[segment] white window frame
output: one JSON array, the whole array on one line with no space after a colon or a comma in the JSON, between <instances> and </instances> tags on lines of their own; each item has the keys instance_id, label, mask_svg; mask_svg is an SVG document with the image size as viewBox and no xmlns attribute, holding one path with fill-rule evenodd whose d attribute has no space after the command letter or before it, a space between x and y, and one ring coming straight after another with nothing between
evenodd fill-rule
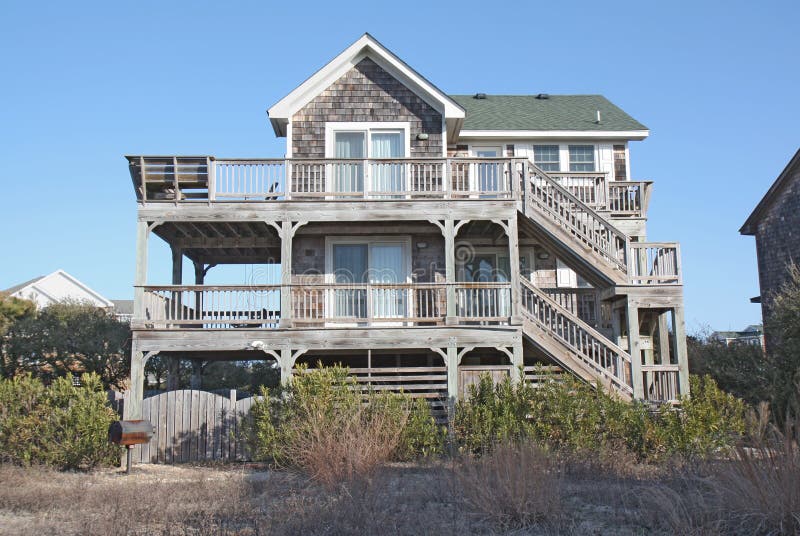
<instances>
[{"instance_id":1,"label":"white window frame","mask_svg":"<svg viewBox=\"0 0 800 536\"><path fill-rule=\"evenodd\" d=\"M531 146L531 158L536 164L536 147L555 147L557 155L558 160L556 162L558 166L557 171L561 171L562 163L561 152L561 148L560 144L556 143L532 143ZM544 162L550 164L555 162L549 162ZM549 170L545 170L546 172Z\"/></svg>"},{"instance_id":2,"label":"white window frame","mask_svg":"<svg viewBox=\"0 0 800 536\"><path fill-rule=\"evenodd\" d=\"M593 169L589 171L577 171L574 173L592 173L597 172L599 164L599 153L597 144L585 143L569 143L564 146L566 153L566 163L561 167L565 167L564 171L572 172L570 168L572 163L570 156L569 148L570 146L583 147L592 147ZM578 163L586 163L584 162L575 162Z\"/></svg>"},{"instance_id":3,"label":"white window frame","mask_svg":"<svg viewBox=\"0 0 800 536\"><path fill-rule=\"evenodd\" d=\"M335 158L335 132L365 132L366 150L367 159L371 158L371 135L373 131L384 132L402 132L404 137L404 158L409 158L411 153L410 134L410 122L326 122L325 127L325 158Z\"/></svg>"}]
</instances>

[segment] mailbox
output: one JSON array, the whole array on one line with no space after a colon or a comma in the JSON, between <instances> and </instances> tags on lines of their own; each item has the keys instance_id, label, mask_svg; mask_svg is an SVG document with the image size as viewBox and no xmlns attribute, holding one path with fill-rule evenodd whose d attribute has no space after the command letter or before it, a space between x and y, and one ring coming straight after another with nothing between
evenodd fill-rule
<instances>
[{"instance_id":1,"label":"mailbox","mask_svg":"<svg viewBox=\"0 0 800 536\"><path fill-rule=\"evenodd\" d=\"M131 465L131 452L134 445L149 443L155 432L155 428L149 421L143 420L130 420L128 421L115 421L109 426L108 435L109 442L120 445L125 446L127 451L127 456L126 473L130 473Z\"/></svg>"},{"instance_id":2,"label":"mailbox","mask_svg":"<svg viewBox=\"0 0 800 536\"><path fill-rule=\"evenodd\" d=\"M109 442L128 447L139 444L149 443L155 432L153 425L149 421L143 420L130 420L128 421L116 421L111 424L108 432Z\"/></svg>"}]
</instances>

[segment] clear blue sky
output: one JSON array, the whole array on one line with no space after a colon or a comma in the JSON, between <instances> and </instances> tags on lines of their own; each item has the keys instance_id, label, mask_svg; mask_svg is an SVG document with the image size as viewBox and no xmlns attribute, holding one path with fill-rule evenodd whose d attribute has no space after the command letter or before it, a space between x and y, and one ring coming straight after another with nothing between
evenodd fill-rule
<instances>
[{"instance_id":1,"label":"clear blue sky","mask_svg":"<svg viewBox=\"0 0 800 536\"><path fill-rule=\"evenodd\" d=\"M740 328L761 318L759 308L747 300L758 293L754 239L737 234L741 224L800 145L800 47L797 40L800 2L649 2L645 1L587 2L307 2L45 2L5 0L0 37L3 71L0 87L0 221L3 231L0 289L61 267L112 299L133 296L135 202L124 154L210 154L231 157L281 157L285 141L274 137L264 111L367 30L446 93L602 93L651 129L651 138L632 144L632 178L656 180L650 212L649 239L682 242L688 327ZM164 247L151 262L151 280L166 282L170 272ZM242 283L238 274L228 283Z\"/></svg>"}]
</instances>

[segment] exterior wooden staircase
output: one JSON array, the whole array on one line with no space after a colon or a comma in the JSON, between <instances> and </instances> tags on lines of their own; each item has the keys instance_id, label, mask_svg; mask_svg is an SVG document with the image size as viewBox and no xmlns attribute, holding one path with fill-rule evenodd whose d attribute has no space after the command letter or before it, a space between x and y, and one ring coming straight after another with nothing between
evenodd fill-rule
<instances>
[{"instance_id":1,"label":"exterior wooden staircase","mask_svg":"<svg viewBox=\"0 0 800 536\"><path fill-rule=\"evenodd\" d=\"M566 257L595 271L613 285L628 284L627 264L630 238L619 230L529 160L522 162L522 179L523 189L522 212L531 230L560 253L562 258Z\"/></svg>"},{"instance_id":2,"label":"exterior wooden staircase","mask_svg":"<svg viewBox=\"0 0 800 536\"><path fill-rule=\"evenodd\" d=\"M563 367L571 371L587 382L592 383L598 381L607 389L628 400L633 399L633 391L631 379L631 356L626 352L575 315L552 300L542 291L523 279L521 285L521 308L523 324L523 333L531 342L542 350Z\"/></svg>"}]
</instances>

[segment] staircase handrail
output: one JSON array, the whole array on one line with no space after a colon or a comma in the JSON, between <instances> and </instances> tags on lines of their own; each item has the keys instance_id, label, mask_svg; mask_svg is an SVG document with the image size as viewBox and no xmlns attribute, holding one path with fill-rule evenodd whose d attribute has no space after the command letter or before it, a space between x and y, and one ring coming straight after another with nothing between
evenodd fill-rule
<instances>
[{"instance_id":1,"label":"staircase handrail","mask_svg":"<svg viewBox=\"0 0 800 536\"><path fill-rule=\"evenodd\" d=\"M528 290L553 309L590 336L599 344L604 346L621 359L622 363L630 365L632 359L630 354L611 341L604 335L550 298L529 282L521 279L522 286ZM632 386L622 378L600 365L592 359L585 355L583 351L568 340L560 335L539 319L523 305L522 310L523 315L529 318L538 325L544 328L557 339L579 355L582 361L601 375L608 378L618 388L630 394L633 392Z\"/></svg>"},{"instance_id":2,"label":"staircase handrail","mask_svg":"<svg viewBox=\"0 0 800 536\"><path fill-rule=\"evenodd\" d=\"M627 263L628 245L630 241L629 237L623 232L614 226L604 218L561 185L533 162L529 159L526 160L528 167L525 173L526 178L531 170L540 177L552 188L584 212L587 213L600 224L605 227L612 236L621 240L624 245L624 259L619 259L613 252L608 250L584 233L580 233L583 239L594 244L596 248L603 252L623 273L627 273ZM528 184L524 184L524 191L526 204L533 204L531 197L531 190ZM553 211L544 206L540 205L542 209L553 215ZM554 215L560 218L559 214Z\"/></svg>"}]
</instances>

